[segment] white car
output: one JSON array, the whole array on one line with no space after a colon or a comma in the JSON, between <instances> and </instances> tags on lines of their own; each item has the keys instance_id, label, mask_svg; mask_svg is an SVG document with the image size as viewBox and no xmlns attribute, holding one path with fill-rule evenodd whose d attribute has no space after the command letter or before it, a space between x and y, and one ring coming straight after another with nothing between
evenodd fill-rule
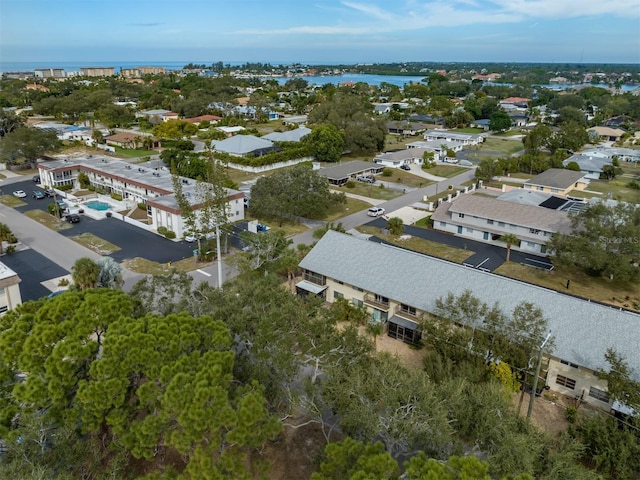
<instances>
[{"instance_id":1,"label":"white car","mask_svg":"<svg viewBox=\"0 0 640 480\"><path fill-rule=\"evenodd\" d=\"M375 217L381 216L385 214L385 209L381 207L372 207L368 209L367 214L368 216Z\"/></svg>"},{"instance_id":2,"label":"white car","mask_svg":"<svg viewBox=\"0 0 640 480\"><path fill-rule=\"evenodd\" d=\"M19 198L23 198L27 197L27 195L24 191L20 190L16 191L14 191L13 194L14 196Z\"/></svg>"}]
</instances>

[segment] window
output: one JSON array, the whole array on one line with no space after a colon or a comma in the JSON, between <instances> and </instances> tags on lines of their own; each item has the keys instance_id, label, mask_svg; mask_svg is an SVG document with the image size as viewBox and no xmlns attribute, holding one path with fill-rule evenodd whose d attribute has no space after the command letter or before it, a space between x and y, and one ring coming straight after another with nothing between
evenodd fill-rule
<instances>
[{"instance_id":1,"label":"window","mask_svg":"<svg viewBox=\"0 0 640 480\"><path fill-rule=\"evenodd\" d=\"M339 285L344 285L344 282L337 280L336 279L336 283L341 284Z\"/></svg>"},{"instance_id":2,"label":"window","mask_svg":"<svg viewBox=\"0 0 640 480\"><path fill-rule=\"evenodd\" d=\"M446 222L440 222L440 226L442 227L446 227L447 226Z\"/></svg>"},{"instance_id":3,"label":"window","mask_svg":"<svg viewBox=\"0 0 640 480\"><path fill-rule=\"evenodd\" d=\"M579 367L578 365L568 361L564 360L561 359L560 362L561 364L569 366L573 368L578 369Z\"/></svg>"},{"instance_id":4,"label":"window","mask_svg":"<svg viewBox=\"0 0 640 480\"><path fill-rule=\"evenodd\" d=\"M389 301L390 300L386 297L382 296L378 294L375 294L374 298L375 302L380 304L387 305L388 305Z\"/></svg>"},{"instance_id":5,"label":"window","mask_svg":"<svg viewBox=\"0 0 640 480\"><path fill-rule=\"evenodd\" d=\"M351 287L356 291L362 292L363 290L364 289L355 286Z\"/></svg>"},{"instance_id":6,"label":"window","mask_svg":"<svg viewBox=\"0 0 640 480\"><path fill-rule=\"evenodd\" d=\"M237 209L235 212L235 216L239 216L240 213Z\"/></svg>"},{"instance_id":7,"label":"window","mask_svg":"<svg viewBox=\"0 0 640 480\"><path fill-rule=\"evenodd\" d=\"M576 382L575 380L561 375L557 375L556 380L556 384L564 386L570 389L575 389Z\"/></svg>"},{"instance_id":8,"label":"window","mask_svg":"<svg viewBox=\"0 0 640 480\"><path fill-rule=\"evenodd\" d=\"M468 227L466 229L467 234L468 233L473 233L473 229Z\"/></svg>"},{"instance_id":9,"label":"window","mask_svg":"<svg viewBox=\"0 0 640 480\"><path fill-rule=\"evenodd\" d=\"M487 220L487 223L491 225L495 224L494 223L494 220L489 220L491 219Z\"/></svg>"},{"instance_id":10,"label":"window","mask_svg":"<svg viewBox=\"0 0 640 480\"><path fill-rule=\"evenodd\" d=\"M527 247L531 248L535 248L536 244L532 242L528 242L527 240L526 245L527 243Z\"/></svg>"},{"instance_id":11,"label":"window","mask_svg":"<svg viewBox=\"0 0 640 480\"><path fill-rule=\"evenodd\" d=\"M505 227L505 223L503 222L498 222L498 226L501 227Z\"/></svg>"},{"instance_id":12,"label":"window","mask_svg":"<svg viewBox=\"0 0 640 480\"><path fill-rule=\"evenodd\" d=\"M415 316L416 314L416 308L408 305L402 304L401 305L401 309L400 307L401 312L406 313L410 315Z\"/></svg>"},{"instance_id":13,"label":"window","mask_svg":"<svg viewBox=\"0 0 640 480\"><path fill-rule=\"evenodd\" d=\"M2 305L4 306L0 306L0 313L4 313L8 311L8 306L6 305Z\"/></svg>"},{"instance_id":14,"label":"window","mask_svg":"<svg viewBox=\"0 0 640 480\"><path fill-rule=\"evenodd\" d=\"M357 307L363 307L364 305L363 301L359 299L355 298L352 298L352 304Z\"/></svg>"},{"instance_id":15,"label":"window","mask_svg":"<svg viewBox=\"0 0 640 480\"><path fill-rule=\"evenodd\" d=\"M534 234L540 234L540 230L538 229L530 228L529 231L529 233Z\"/></svg>"},{"instance_id":16,"label":"window","mask_svg":"<svg viewBox=\"0 0 640 480\"><path fill-rule=\"evenodd\" d=\"M344 297L344 296L341 292L335 291L334 291L333 295L334 299L343 299Z\"/></svg>"},{"instance_id":17,"label":"window","mask_svg":"<svg viewBox=\"0 0 640 480\"><path fill-rule=\"evenodd\" d=\"M542 191L543 189L543 187L542 186L538 186L536 187L537 191Z\"/></svg>"},{"instance_id":18,"label":"window","mask_svg":"<svg viewBox=\"0 0 640 480\"><path fill-rule=\"evenodd\" d=\"M464 218L465 216L466 215L462 213L458 213L458 217L460 218Z\"/></svg>"},{"instance_id":19,"label":"window","mask_svg":"<svg viewBox=\"0 0 640 480\"><path fill-rule=\"evenodd\" d=\"M606 403L609 403L610 400L608 395L605 391L595 387L591 386L589 390L589 396Z\"/></svg>"},{"instance_id":20,"label":"window","mask_svg":"<svg viewBox=\"0 0 640 480\"><path fill-rule=\"evenodd\" d=\"M311 271L305 270L304 275L304 280L308 281L317 285L325 285L325 277L320 274Z\"/></svg>"},{"instance_id":21,"label":"window","mask_svg":"<svg viewBox=\"0 0 640 480\"><path fill-rule=\"evenodd\" d=\"M509 224L509 228L512 230L515 230L517 228L516 225L512 224Z\"/></svg>"}]
</instances>

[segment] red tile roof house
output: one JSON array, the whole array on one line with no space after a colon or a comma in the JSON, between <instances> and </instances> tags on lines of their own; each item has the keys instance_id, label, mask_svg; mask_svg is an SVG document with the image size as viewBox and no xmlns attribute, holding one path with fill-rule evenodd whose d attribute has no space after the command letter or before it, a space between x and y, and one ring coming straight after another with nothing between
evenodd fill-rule
<instances>
[{"instance_id":1,"label":"red tile roof house","mask_svg":"<svg viewBox=\"0 0 640 480\"><path fill-rule=\"evenodd\" d=\"M197 117L185 118L183 120L191 123L198 124L198 126L201 122L208 121L212 124L217 124L221 119L222 121L222 117L214 115L202 115Z\"/></svg>"}]
</instances>

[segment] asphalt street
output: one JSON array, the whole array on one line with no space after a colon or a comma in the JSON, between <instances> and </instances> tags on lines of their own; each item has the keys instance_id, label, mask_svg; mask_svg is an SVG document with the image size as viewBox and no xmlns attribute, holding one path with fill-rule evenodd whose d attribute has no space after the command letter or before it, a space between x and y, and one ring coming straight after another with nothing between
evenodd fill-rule
<instances>
[{"instance_id":1,"label":"asphalt street","mask_svg":"<svg viewBox=\"0 0 640 480\"><path fill-rule=\"evenodd\" d=\"M19 251L9 255L3 255L0 261L17 273L21 280L20 287L21 296L23 301L34 300L50 294L51 290L44 286L42 282L67 275L69 272L32 248L27 250Z\"/></svg>"}]
</instances>

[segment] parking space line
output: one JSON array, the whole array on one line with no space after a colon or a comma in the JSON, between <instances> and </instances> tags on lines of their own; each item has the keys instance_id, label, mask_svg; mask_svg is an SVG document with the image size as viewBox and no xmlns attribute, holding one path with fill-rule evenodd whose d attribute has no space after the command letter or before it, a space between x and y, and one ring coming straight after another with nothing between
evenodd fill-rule
<instances>
[{"instance_id":1,"label":"parking space line","mask_svg":"<svg viewBox=\"0 0 640 480\"><path fill-rule=\"evenodd\" d=\"M208 277L211 277L212 275L202 270L198 269L196 271Z\"/></svg>"}]
</instances>

